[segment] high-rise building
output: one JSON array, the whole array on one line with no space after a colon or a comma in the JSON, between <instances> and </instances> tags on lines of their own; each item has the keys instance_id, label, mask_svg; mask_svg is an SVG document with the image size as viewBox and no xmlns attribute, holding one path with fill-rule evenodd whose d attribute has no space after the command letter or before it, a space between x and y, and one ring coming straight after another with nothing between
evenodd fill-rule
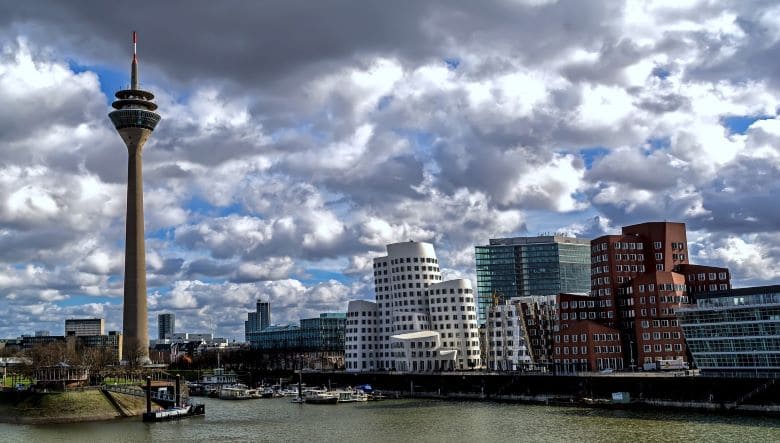
<instances>
[{"instance_id":1,"label":"high-rise building","mask_svg":"<svg viewBox=\"0 0 780 443\"><path fill-rule=\"evenodd\" d=\"M172 339L175 332L175 315L171 313L164 313L158 315L158 340Z\"/></svg>"},{"instance_id":2,"label":"high-rise building","mask_svg":"<svg viewBox=\"0 0 780 443\"><path fill-rule=\"evenodd\" d=\"M526 296L543 296L561 293L588 293L590 289L590 241L558 235L551 236L521 237L490 239L489 244L475 247L479 312L479 323L485 325L487 309L494 303L494 296L498 296L500 304L511 298Z\"/></svg>"},{"instance_id":3,"label":"high-rise building","mask_svg":"<svg viewBox=\"0 0 780 443\"><path fill-rule=\"evenodd\" d=\"M623 227L621 235L606 235L593 240L591 244L592 263L591 294L597 299L596 304L599 322L607 326L617 328L623 333L624 358L628 358L627 365L633 366L663 360L688 360L682 332L675 314L675 310L691 303L695 295L730 288L730 276L727 268L694 265L690 266L685 224L669 222L649 222Z\"/></svg>"},{"instance_id":4,"label":"high-rise building","mask_svg":"<svg viewBox=\"0 0 780 443\"><path fill-rule=\"evenodd\" d=\"M373 268L376 302L354 301L349 304L347 316L347 331L345 347L345 362L347 371L362 371L371 369L409 371L428 371L477 368L481 366L475 297L469 280L461 279L442 281L438 260L432 244L411 241L387 245L387 256L374 259ZM413 348L421 350L412 353L406 351Z\"/></svg>"},{"instance_id":5,"label":"high-rise building","mask_svg":"<svg viewBox=\"0 0 780 443\"><path fill-rule=\"evenodd\" d=\"M104 335L104 319L100 318L93 318L89 319L65 319L65 336L85 336Z\"/></svg>"},{"instance_id":6,"label":"high-rise building","mask_svg":"<svg viewBox=\"0 0 780 443\"><path fill-rule=\"evenodd\" d=\"M145 143L160 121L160 115L154 112L158 106L153 102L154 96L151 92L141 90L139 85L138 66L136 51L136 33L133 31L133 57L131 65L131 80L129 89L117 91L115 95L117 99L111 104L115 110L108 115L126 145L128 152L128 173L125 260L124 298L123 303L123 326L124 348L142 361L149 362L148 351L149 345L148 332L143 200L142 150Z\"/></svg>"},{"instance_id":7,"label":"high-rise building","mask_svg":"<svg viewBox=\"0 0 780 443\"><path fill-rule=\"evenodd\" d=\"M270 326L270 303L265 301L257 300L256 305L256 311L247 313L247 319L245 322L245 341L250 342L250 334L264 330Z\"/></svg>"}]
</instances>

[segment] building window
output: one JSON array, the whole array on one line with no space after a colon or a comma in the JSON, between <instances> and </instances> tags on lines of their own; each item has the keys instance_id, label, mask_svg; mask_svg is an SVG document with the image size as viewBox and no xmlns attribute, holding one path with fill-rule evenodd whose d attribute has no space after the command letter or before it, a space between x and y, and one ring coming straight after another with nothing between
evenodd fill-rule
<instances>
[{"instance_id":1,"label":"building window","mask_svg":"<svg viewBox=\"0 0 780 443\"><path fill-rule=\"evenodd\" d=\"M662 243L660 242L654 242L654 249L661 249L662 247Z\"/></svg>"}]
</instances>

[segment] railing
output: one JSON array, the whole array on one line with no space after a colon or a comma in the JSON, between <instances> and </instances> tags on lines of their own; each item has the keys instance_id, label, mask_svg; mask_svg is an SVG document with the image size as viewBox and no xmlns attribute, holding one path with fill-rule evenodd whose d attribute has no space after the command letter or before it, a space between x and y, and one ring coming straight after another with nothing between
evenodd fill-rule
<instances>
[{"instance_id":1,"label":"railing","mask_svg":"<svg viewBox=\"0 0 780 443\"><path fill-rule=\"evenodd\" d=\"M103 385L102 390L128 395L142 397L146 397L146 391L137 387L130 387L127 385ZM171 394L165 394L152 391L151 394L151 398L155 400L171 402L175 402L175 395Z\"/></svg>"}]
</instances>

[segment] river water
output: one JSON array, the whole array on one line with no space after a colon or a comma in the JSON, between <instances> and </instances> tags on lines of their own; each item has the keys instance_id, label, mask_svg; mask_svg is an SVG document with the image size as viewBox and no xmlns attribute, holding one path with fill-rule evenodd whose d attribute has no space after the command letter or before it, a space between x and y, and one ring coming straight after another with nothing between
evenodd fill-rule
<instances>
[{"instance_id":1,"label":"river water","mask_svg":"<svg viewBox=\"0 0 780 443\"><path fill-rule=\"evenodd\" d=\"M185 419L181 421L149 424L141 422L140 417L103 422L37 426L0 424L0 442L16 442L77 441L81 442L188 441L354 442L596 442L780 442L780 419L672 412L635 412L563 407L503 404L484 402L458 402L431 400L389 400L374 402L333 405L297 405L284 398L231 401L203 398L206 408L206 417Z\"/></svg>"}]
</instances>

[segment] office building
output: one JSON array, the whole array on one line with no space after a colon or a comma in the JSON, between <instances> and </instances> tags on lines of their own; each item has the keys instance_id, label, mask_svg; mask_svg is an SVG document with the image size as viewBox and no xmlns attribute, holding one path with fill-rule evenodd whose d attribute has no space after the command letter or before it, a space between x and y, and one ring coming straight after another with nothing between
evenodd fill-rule
<instances>
[{"instance_id":1,"label":"office building","mask_svg":"<svg viewBox=\"0 0 780 443\"><path fill-rule=\"evenodd\" d=\"M142 150L160 120L160 115L154 112L157 108L153 93L140 89L136 49L136 33L133 31L133 58L131 64L131 79L129 88L115 92L116 99L111 105L115 110L108 115L128 149L128 169L125 260L123 311L123 334L126 348L134 355L138 353L144 362L150 362L148 355L149 342L148 333L145 246L143 199Z\"/></svg>"},{"instance_id":2,"label":"office building","mask_svg":"<svg viewBox=\"0 0 780 443\"><path fill-rule=\"evenodd\" d=\"M256 311L247 313L247 319L245 322L245 341L249 342L250 333L262 331L270 326L270 303L265 301L257 300L256 305Z\"/></svg>"},{"instance_id":3,"label":"office building","mask_svg":"<svg viewBox=\"0 0 780 443\"><path fill-rule=\"evenodd\" d=\"M164 313L158 315L158 339L161 340L172 339L175 332L175 315L171 313Z\"/></svg>"},{"instance_id":4,"label":"office building","mask_svg":"<svg viewBox=\"0 0 780 443\"><path fill-rule=\"evenodd\" d=\"M622 334L624 358L628 359L626 366L633 367L661 360L687 360L687 352L675 311L691 302L693 296L731 287L729 269L689 264L685 223L650 222L623 227L620 235L606 235L593 240L591 244L591 294L599 308L596 321L608 327L619 329Z\"/></svg>"},{"instance_id":5,"label":"office building","mask_svg":"<svg viewBox=\"0 0 780 443\"><path fill-rule=\"evenodd\" d=\"M347 314L347 331L345 349L345 363L348 371L384 370L429 371L478 368L481 364L475 295L469 280L461 279L442 281L438 260L432 244L411 241L387 245L387 255L374 259L373 272L376 303L361 301L350 302ZM425 347L419 351L406 351L419 345Z\"/></svg>"},{"instance_id":6,"label":"office building","mask_svg":"<svg viewBox=\"0 0 780 443\"><path fill-rule=\"evenodd\" d=\"M587 294L590 289L590 241L558 235L551 236L521 237L490 239L488 245L476 246L475 251L480 325L485 325L487 311L493 302L493 297L498 295L500 304L511 298L526 296L554 295L560 293L578 293Z\"/></svg>"},{"instance_id":7,"label":"office building","mask_svg":"<svg viewBox=\"0 0 780 443\"><path fill-rule=\"evenodd\" d=\"M92 319L67 319L65 322L65 336L89 336L104 335L104 319L100 318L94 318Z\"/></svg>"},{"instance_id":8,"label":"office building","mask_svg":"<svg viewBox=\"0 0 780 443\"><path fill-rule=\"evenodd\" d=\"M69 351L74 352L83 353L89 350L99 350L105 352L110 360L115 363L121 361L123 354L123 338L121 333L117 331L109 331L107 335L100 334L92 335L70 335L66 336L66 345Z\"/></svg>"},{"instance_id":9,"label":"office building","mask_svg":"<svg viewBox=\"0 0 780 443\"><path fill-rule=\"evenodd\" d=\"M682 328L687 345L693 357L696 367L704 372L717 373L733 373L747 376L766 375L776 375L780 370L780 285L742 288L708 293L697 296L696 303L677 309L675 313Z\"/></svg>"}]
</instances>

